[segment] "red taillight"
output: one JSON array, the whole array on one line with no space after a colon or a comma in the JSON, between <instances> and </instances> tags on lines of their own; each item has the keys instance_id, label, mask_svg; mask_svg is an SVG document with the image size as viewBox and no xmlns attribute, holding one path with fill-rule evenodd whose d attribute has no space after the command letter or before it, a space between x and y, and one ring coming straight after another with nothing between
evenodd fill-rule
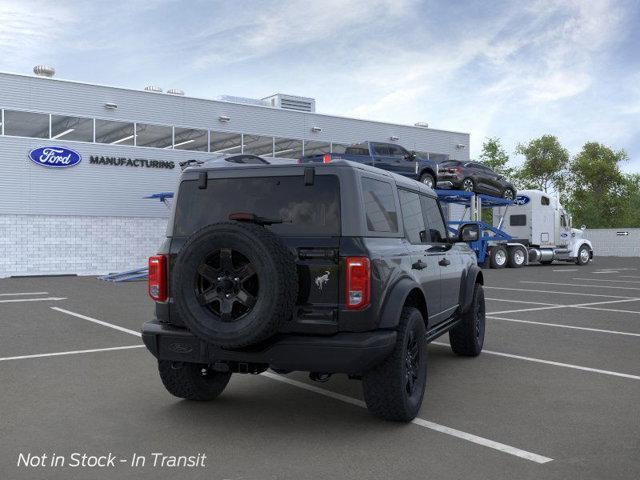
<instances>
[{"instance_id":1,"label":"red taillight","mask_svg":"<svg viewBox=\"0 0 640 480\"><path fill-rule=\"evenodd\" d=\"M149 257L148 266L148 292L150 297L157 302L165 302L167 299L167 257L164 255L158 255Z\"/></svg>"},{"instance_id":2,"label":"red taillight","mask_svg":"<svg viewBox=\"0 0 640 480\"><path fill-rule=\"evenodd\" d=\"M326 164L331 162L331 155L327 153L323 155L323 163Z\"/></svg>"},{"instance_id":3,"label":"red taillight","mask_svg":"<svg viewBox=\"0 0 640 480\"><path fill-rule=\"evenodd\" d=\"M368 257L347 257L345 261L346 267L346 309L361 309L369 305L370 299L370 263Z\"/></svg>"}]
</instances>

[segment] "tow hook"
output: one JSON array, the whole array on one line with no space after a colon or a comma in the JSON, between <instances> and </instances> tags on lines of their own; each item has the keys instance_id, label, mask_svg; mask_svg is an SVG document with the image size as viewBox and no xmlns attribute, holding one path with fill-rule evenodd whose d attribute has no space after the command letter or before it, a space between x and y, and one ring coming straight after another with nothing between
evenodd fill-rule
<instances>
[{"instance_id":1,"label":"tow hook","mask_svg":"<svg viewBox=\"0 0 640 480\"><path fill-rule=\"evenodd\" d=\"M309 378L313 381L321 383L327 382L333 374L326 373L312 372L309 374Z\"/></svg>"}]
</instances>

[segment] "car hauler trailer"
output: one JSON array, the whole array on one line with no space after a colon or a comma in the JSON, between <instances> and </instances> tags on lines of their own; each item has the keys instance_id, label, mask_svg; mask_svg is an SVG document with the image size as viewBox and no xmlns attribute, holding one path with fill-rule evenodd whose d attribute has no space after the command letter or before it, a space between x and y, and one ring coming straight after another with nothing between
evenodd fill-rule
<instances>
[{"instance_id":1,"label":"car hauler trailer","mask_svg":"<svg viewBox=\"0 0 640 480\"><path fill-rule=\"evenodd\" d=\"M478 264L484 267L499 268L509 267L518 268L527 264L528 256L527 248L524 244L513 241L512 237L502 229L502 220L492 225L483 221L481 213L483 209L491 209L495 210L499 208L504 212L502 219L514 201L509 199L471 192L454 190L435 190L442 204L449 205L453 204L464 206L464 210L460 216L459 220L452 219L452 212L448 213L448 222L450 231L457 234L458 228L462 225L475 224L478 230L478 239L467 243L476 253Z\"/></svg>"},{"instance_id":2,"label":"car hauler trailer","mask_svg":"<svg viewBox=\"0 0 640 480\"><path fill-rule=\"evenodd\" d=\"M499 268L509 267L517 268L533 263L549 264L555 261L575 262L579 265L587 264L593 257L593 249L591 243L582 237L584 229L572 229L570 217L562 207L557 199L541 191L529 190L519 192L514 201L502 198L470 192L449 190L436 190L442 204L456 204L466 207L458 220L451 218L451 211L448 220L450 230L456 234L460 225L475 224L478 229L478 239L467 243L475 251L479 265L484 267ZM482 221L482 209L493 209L493 225Z\"/></svg>"},{"instance_id":3,"label":"car hauler trailer","mask_svg":"<svg viewBox=\"0 0 640 480\"><path fill-rule=\"evenodd\" d=\"M557 198L539 190L523 190L518 193L513 205L507 209L500 207L494 209L494 226L499 224L502 231L509 235L513 241L525 245L528 252L528 262L537 262L548 265L554 261L574 262L579 265L585 265L593 259L593 248L591 243L583 237L585 226L578 229L572 228L572 221L570 216L564 209Z\"/></svg>"}]
</instances>

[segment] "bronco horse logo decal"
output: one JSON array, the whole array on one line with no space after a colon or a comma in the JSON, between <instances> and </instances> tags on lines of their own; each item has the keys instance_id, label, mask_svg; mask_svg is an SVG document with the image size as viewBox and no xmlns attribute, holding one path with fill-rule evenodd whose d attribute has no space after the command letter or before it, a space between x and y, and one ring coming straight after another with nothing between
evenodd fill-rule
<instances>
[{"instance_id":1,"label":"bronco horse logo decal","mask_svg":"<svg viewBox=\"0 0 640 480\"><path fill-rule=\"evenodd\" d=\"M321 292L322 291L324 286L329 280L330 271L325 271L325 274L317 277L315 279L315 283Z\"/></svg>"}]
</instances>

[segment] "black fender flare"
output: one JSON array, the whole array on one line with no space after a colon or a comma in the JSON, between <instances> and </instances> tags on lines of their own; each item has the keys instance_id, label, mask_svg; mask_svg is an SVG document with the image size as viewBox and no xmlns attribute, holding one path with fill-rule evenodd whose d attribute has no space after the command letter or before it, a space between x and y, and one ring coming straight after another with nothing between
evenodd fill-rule
<instances>
[{"instance_id":1,"label":"black fender flare","mask_svg":"<svg viewBox=\"0 0 640 480\"><path fill-rule=\"evenodd\" d=\"M472 302L475 283L485 284L484 283L482 270L476 265L471 265L467 271L466 271L461 280L460 295L460 304L462 312L466 312L470 307Z\"/></svg>"},{"instance_id":2,"label":"black fender flare","mask_svg":"<svg viewBox=\"0 0 640 480\"><path fill-rule=\"evenodd\" d=\"M424 296L420 285L414 280L408 277L403 277L391 288L390 292L386 297L380 316L379 328L396 328L399 321L401 312L410 293L416 289L420 290L420 294ZM424 321L426 326L428 320L425 315ZM422 312L424 316L426 312ZM426 299L425 304L426 307Z\"/></svg>"}]
</instances>

